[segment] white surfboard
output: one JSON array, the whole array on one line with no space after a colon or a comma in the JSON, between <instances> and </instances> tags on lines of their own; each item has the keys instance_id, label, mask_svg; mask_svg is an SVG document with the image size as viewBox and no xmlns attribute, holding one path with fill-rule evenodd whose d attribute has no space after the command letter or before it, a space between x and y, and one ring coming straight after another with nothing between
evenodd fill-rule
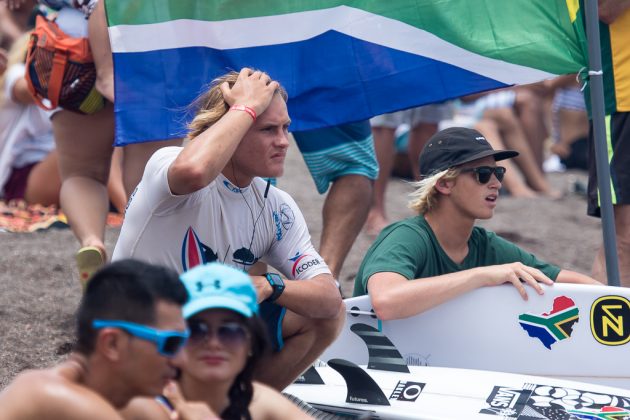
<instances>
[{"instance_id":1,"label":"white surfboard","mask_svg":"<svg viewBox=\"0 0 630 420\"><path fill-rule=\"evenodd\" d=\"M312 383L294 384L285 389L285 393L296 397L323 411L330 413L357 418L417 419L476 419L563 420L627 419L630 414L630 391L598 385L581 383L563 380L494 372L432 367L409 367L409 373L372 370L337 359L330 362L330 367L318 367L310 372L312 381L314 374L319 378Z\"/></svg>"},{"instance_id":2,"label":"white surfboard","mask_svg":"<svg viewBox=\"0 0 630 420\"><path fill-rule=\"evenodd\" d=\"M478 369L566 379L630 389L630 289L601 286L590 286L567 284L556 284L545 288L545 295L539 296L528 286L529 301L524 301L513 287L508 285L478 289L423 313L403 320L381 321L374 316L369 296L346 299L347 322L340 336L319 358L324 361L336 358L348 360L359 365L367 365L369 358L368 349L362 339L351 331L352 325L358 323L370 325L381 331L393 342L409 365ZM378 346L370 350L377 352Z\"/></svg>"}]
</instances>

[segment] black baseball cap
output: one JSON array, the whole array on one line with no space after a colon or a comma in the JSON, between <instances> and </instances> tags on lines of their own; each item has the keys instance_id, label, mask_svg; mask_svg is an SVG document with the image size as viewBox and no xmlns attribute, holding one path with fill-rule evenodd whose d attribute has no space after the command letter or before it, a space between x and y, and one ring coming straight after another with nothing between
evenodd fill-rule
<instances>
[{"instance_id":1,"label":"black baseball cap","mask_svg":"<svg viewBox=\"0 0 630 420\"><path fill-rule=\"evenodd\" d=\"M423 149L419 159L420 169L422 176L430 176L447 169L454 167L479 159L490 156L494 157L495 161L498 161L518 156L518 152L511 150L494 150L483 135L476 130L468 128L458 127L452 127L441 131L432 136Z\"/></svg>"}]
</instances>

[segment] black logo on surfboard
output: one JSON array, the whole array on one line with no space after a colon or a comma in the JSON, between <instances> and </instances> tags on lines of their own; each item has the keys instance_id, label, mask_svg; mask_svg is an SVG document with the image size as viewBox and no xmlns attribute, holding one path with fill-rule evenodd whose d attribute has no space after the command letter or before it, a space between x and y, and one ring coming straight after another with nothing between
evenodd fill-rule
<instances>
[{"instance_id":1,"label":"black logo on surfboard","mask_svg":"<svg viewBox=\"0 0 630 420\"><path fill-rule=\"evenodd\" d=\"M624 297L620 296L603 296L596 300L591 307L591 330L594 337L599 343L606 345L614 346L626 344L630 339L630 301Z\"/></svg>"},{"instance_id":2,"label":"black logo on surfboard","mask_svg":"<svg viewBox=\"0 0 630 420\"><path fill-rule=\"evenodd\" d=\"M425 385L424 383L413 382L407 381L399 381L396 387L389 398L390 400L395 399L401 401L414 402L418 397L422 391Z\"/></svg>"},{"instance_id":3,"label":"black logo on surfboard","mask_svg":"<svg viewBox=\"0 0 630 420\"><path fill-rule=\"evenodd\" d=\"M486 400L488 407L481 410L480 413L497 415L515 418L519 416L526 404L532 392L532 390L498 386L495 386L491 394Z\"/></svg>"}]
</instances>

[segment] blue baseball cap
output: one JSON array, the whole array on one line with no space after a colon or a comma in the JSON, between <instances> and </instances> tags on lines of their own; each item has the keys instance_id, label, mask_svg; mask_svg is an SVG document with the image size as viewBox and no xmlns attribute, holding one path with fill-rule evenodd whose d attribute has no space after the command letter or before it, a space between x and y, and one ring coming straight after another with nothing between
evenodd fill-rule
<instances>
[{"instance_id":1,"label":"blue baseball cap","mask_svg":"<svg viewBox=\"0 0 630 420\"><path fill-rule=\"evenodd\" d=\"M250 317L258 312L258 307L256 291L250 277L245 273L237 269L218 263L211 263L203 265L199 265L182 274L180 277L191 297L183 308L183 318L188 318L197 313L209 309L221 308L234 311L246 317Z\"/></svg>"}]
</instances>

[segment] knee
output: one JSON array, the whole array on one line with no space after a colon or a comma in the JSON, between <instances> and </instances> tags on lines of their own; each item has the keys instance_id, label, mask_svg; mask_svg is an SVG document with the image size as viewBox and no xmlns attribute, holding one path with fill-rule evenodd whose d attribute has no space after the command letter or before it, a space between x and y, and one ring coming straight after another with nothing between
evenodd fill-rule
<instances>
[{"instance_id":1,"label":"knee","mask_svg":"<svg viewBox=\"0 0 630 420\"><path fill-rule=\"evenodd\" d=\"M505 130L513 130L517 124L516 117L513 108L498 108L496 109L488 110L486 115L494 121L500 129Z\"/></svg>"},{"instance_id":2,"label":"knee","mask_svg":"<svg viewBox=\"0 0 630 420\"><path fill-rule=\"evenodd\" d=\"M335 317L326 319L318 319L313 321L313 330L315 334L317 342L318 343L327 345L333 342L340 333L345 323L346 316L345 305L342 301L338 312Z\"/></svg>"},{"instance_id":3,"label":"knee","mask_svg":"<svg viewBox=\"0 0 630 420\"><path fill-rule=\"evenodd\" d=\"M86 180L94 181L103 185L107 185L109 177L109 165L95 165L91 166L69 165L65 166L61 165L60 171L63 182L76 178Z\"/></svg>"},{"instance_id":4,"label":"knee","mask_svg":"<svg viewBox=\"0 0 630 420\"><path fill-rule=\"evenodd\" d=\"M533 108L540 102L540 98L529 90L527 89L520 89L516 92L515 103L518 108L524 107L528 107Z\"/></svg>"}]
</instances>

